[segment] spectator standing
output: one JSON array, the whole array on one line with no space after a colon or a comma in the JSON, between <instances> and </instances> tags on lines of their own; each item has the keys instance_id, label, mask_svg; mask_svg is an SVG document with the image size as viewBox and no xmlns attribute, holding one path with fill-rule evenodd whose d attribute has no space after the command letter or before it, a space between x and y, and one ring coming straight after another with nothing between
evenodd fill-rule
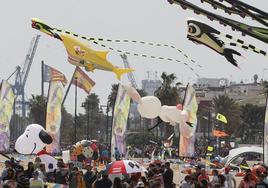
<instances>
[{"instance_id":1,"label":"spectator standing","mask_svg":"<svg viewBox=\"0 0 268 188\"><path fill-rule=\"evenodd\" d=\"M173 186L173 171L170 167L170 163L168 162L166 162L164 167L165 169L163 175L164 184L164 188L172 188Z\"/></svg>"},{"instance_id":2,"label":"spectator standing","mask_svg":"<svg viewBox=\"0 0 268 188\"><path fill-rule=\"evenodd\" d=\"M120 178L119 177L115 177L114 180L113 184L113 188L123 188L123 185Z\"/></svg>"},{"instance_id":3,"label":"spectator standing","mask_svg":"<svg viewBox=\"0 0 268 188\"><path fill-rule=\"evenodd\" d=\"M24 172L28 179L32 178L34 170L34 166L33 162L28 162L28 166L27 170L24 171L26 172Z\"/></svg>"},{"instance_id":4,"label":"spectator standing","mask_svg":"<svg viewBox=\"0 0 268 188\"><path fill-rule=\"evenodd\" d=\"M219 184L219 179L218 174L219 176L218 172L219 171L215 169L213 170L212 171L212 177L213 175L211 182L210 183L213 188L216 184Z\"/></svg>"},{"instance_id":5,"label":"spectator standing","mask_svg":"<svg viewBox=\"0 0 268 188\"><path fill-rule=\"evenodd\" d=\"M7 171L7 175L6 179L3 183L3 186L8 186L10 188L16 188L17 186L17 184L15 178L15 173L13 169L11 168L10 167Z\"/></svg>"},{"instance_id":6,"label":"spectator standing","mask_svg":"<svg viewBox=\"0 0 268 188\"><path fill-rule=\"evenodd\" d=\"M224 172L223 174L227 182L228 186L228 188L235 188L236 186L236 181L233 175L231 174L230 173L230 167L225 167Z\"/></svg>"},{"instance_id":7,"label":"spectator standing","mask_svg":"<svg viewBox=\"0 0 268 188\"><path fill-rule=\"evenodd\" d=\"M250 172L246 173L246 174L241 181L238 187L239 188L250 188L255 187L255 182L252 178L252 176L251 172Z\"/></svg>"},{"instance_id":8,"label":"spectator standing","mask_svg":"<svg viewBox=\"0 0 268 188\"><path fill-rule=\"evenodd\" d=\"M93 183L96 179L97 178L96 176L92 171L92 166L91 168L90 164L87 164L85 168L86 168L86 171L84 175L84 179L86 184L86 188L91 188L91 187Z\"/></svg>"},{"instance_id":9,"label":"spectator standing","mask_svg":"<svg viewBox=\"0 0 268 188\"><path fill-rule=\"evenodd\" d=\"M95 188L111 188L113 184L111 180L109 179L107 174L102 174L102 178L96 181L95 181L94 185L95 183Z\"/></svg>"},{"instance_id":10,"label":"spectator standing","mask_svg":"<svg viewBox=\"0 0 268 188\"><path fill-rule=\"evenodd\" d=\"M18 165L15 170L16 170L16 176L17 188L29 188L30 185L29 180L25 174L24 175L24 170L23 166L19 165Z\"/></svg>"},{"instance_id":11,"label":"spectator standing","mask_svg":"<svg viewBox=\"0 0 268 188\"><path fill-rule=\"evenodd\" d=\"M33 176L30 180L30 188L44 188L44 181L40 178L39 177L39 173L38 171L34 171L32 175Z\"/></svg>"},{"instance_id":12,"label":"spectator standing","mask_svg":"<svg viewBox=\"0 0 268 188\"><path fill-rule=\"evenodd\" d=\"M201 184L201 181L203 181L202 183L204 186L204 182L203 180L204 180L208 181L206 182L209 183L209 177L206 173L206 171L203 167L203 169L201 169L201 173L198 177L198 183Z\"/></svg>"}]
</instances>

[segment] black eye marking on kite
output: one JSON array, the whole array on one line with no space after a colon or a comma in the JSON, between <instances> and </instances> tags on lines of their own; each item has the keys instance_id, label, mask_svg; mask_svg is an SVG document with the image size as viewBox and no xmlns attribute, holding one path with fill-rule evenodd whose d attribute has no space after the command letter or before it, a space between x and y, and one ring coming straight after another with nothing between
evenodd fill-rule
<instances>
[{"instance_id":1,"label":"black eye marking on kite","mask_svg":"<svg viewBox=\"0 0 268 188\"><path fill-rule=\"evenodd\" d=\"M188 28L188 34L192 36L199 36L201 34L201 30L200 29L197 25L193 23L189 23Z\"/></svg>"}]
</instances>

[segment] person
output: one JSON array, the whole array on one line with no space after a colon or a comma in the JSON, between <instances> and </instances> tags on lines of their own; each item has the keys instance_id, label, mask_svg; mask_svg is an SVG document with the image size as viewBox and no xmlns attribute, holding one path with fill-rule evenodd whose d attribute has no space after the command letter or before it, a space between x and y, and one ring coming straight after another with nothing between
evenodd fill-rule
<instances>
[{"instance_id":1,"label":"person","mask_svg":"<svg viewBox=\"0 0 268 188\"><path fill-rule=\"evenodd\" d=\"M184 179L181 183L181 188L191 188L192 187L191 184L191 176L190 175L186 175L184 178Z\"/></svg>"},{"instance_id":2,"label":"person","mask_svg":"<svg viewBox=\"0 0 268 188\"><path fill-rule=\"evenodd\" d=\"M50 163L48 165L48 170L46 176L47 180L46 178L47 182L51 183L55 182L55 170L53 169L53 165L54 164Z\"/></svg>"},{"instance_id":3,"label":"person","mask_svg":"<svg viewBox=\"0 0 268 188\"><path fill-rule=\"evenodd\" d=\"M212 171L212 177L213 175L211 182L210 183L213 188L216 184L219 184L219 179L218 174L219 176L218 172L219 171L215 169L213 170Z\"/></svg>"},{"instance_id":4,"label":"person","mask_svg":"<svg viewBox=\"0 0 268 188\"><path fill-rule=\"evenodd\" d=\"M145 176L141 176L139 182L142 181L144 184L144 188L149 188L149 183Z\"/></svg>"},{"instance_id":5,"label":"person","mask_svg":"<svg viewBox=\"0 0 268 188\"><path fill-rule=\"evenodd\" d=\"M40 178L39 177L39 173L38 171L34 171L32 175L32 178L30 180L30 188L44 188L44 183L42 179Z\"/></svg>"},{"instance_id":6,"label":"person","mask_svg":"<svg viewBox=\"0 0 268 188\"><path fill-rule=\"evenodd\" d=\"M115 154L114 154L116 161L119 161L120 159L120 153L117 147L115 147Z\"/></svg>"},{"instance_id":7,"label":"person","mask_svg":"<svg viewBox=\"0 0 268 188\"><path fill-rule=\"evenodd\" d=\"M71 172L69 176L69 187L73 188L77 188L78 186L78 178L77 178L79 170L78 171L78 167L73 167L71 170Z\"/></svg>"},{"instance_id":8,"label":"person","mask_svg":"<svg viewBox=\"0 0 268 188\"><path fill-rule=\"evenodd\" d=\"M5 163L5 167L3 171L2 170L1 179L2 181L6 180L8 173L7 174L8 170L9 169L13 169L11 165L11 162L8 160L6 160Z\"/></svg>"},{"instance_id":9,"label":"person","mask_svg":"<svg viewBox=\"0 0 268 188\"><path fill-rule=\"evenodd\" d=\"M47 182L46 177L46 173L45 164L44 163L40 163L39 166L40 167L35 170L38 170L39 175L39 179L40 178L45 182Z\"/></svg>"},{"instance_id":10,"label":"person","mask_svg":"<svg viewBox=\"0 0 268 188\"><path fill-rule=\"evenodd\" d=\"M8 186L10 188L16 188L17 186L17 184L15 178L15 173L13 169L11 168L10 167L7 171L7 175L4 181L3 182L3 186Z\"/></svg>"},{"instance_id":11,"label":"person","mask_svg":"<svg viewBox=\"0 0 268 188\"><path fill-rule=\"evenodd\" d=\"M84 179L86 184L86 188L91 188L91 187L93 183L96 179L96 175L92 172L92 168L90 164L88 164L85 166L86 170L86 171L84 175Z\"/></svg>"},{"instance_id":12,"label":"person","mask_svg":"<svg viewBox=\"0 0 268 188\"><path fill-rule=\"evenodd\" d=\"M156 168L153 169L154 173L154 176L152 178L153 182L159 182L162 188L163 185L164 187L164 181L163 176L160 172L160 169Z\"/></svg>"},{"instance_id":13,"label":"person","mask_svg":"<svg viewBox=\"0 0 268 188\"><path fill-rule=\"evenodd\" d=\"M27 170L24 171L26 172L24 172L28 179L32 178L32 175L34 171L34 166L33 162L28 162L28 166Z\"/></svg>"},{"instance_id":14,"label":"person","mask_svg":"<svg viewBox=\"0 0 268 188\"><path fill-rule=\"evenodd\" d=\"M25 174L24 175L24 170L23 166L19 165L18 165L15 170L16 172L16 177L17 187L20 188L29 188L30 185L29 180Z\"/></svg>"},{"instance_id":15,"label":"person","mask_svg":"<svg viewBox=\"0 0 268 188\"><path fill-rule=\"evenodd\" d=\"M108 164L109 158L109 151L105 148L104 147L101 153L101 157L102 161L105 165Z\"/></svg>"},{"instance_id":16,"label":"person","mask_svg":"<svg viewBox=\"0 0 268 188\"><path fill-rule=\"evenodd\" d=\"M123 185L120 178L119 177L115 177L114 180L113 184L113 188L123 188Z\"/></svg>"},{"instance_id":17,"label":"person","mask_svg":"<svg viewBox=\"0 0 268 188\"><path fill-rule=\"evenodd\" d=\"M86 188L86 184L84 179L83 172L82 171L78 171L76 178L77 176L77 188Z\"/></svg>"},{"instance_id":18,"label":"person","mask_svg":"<svg viewBox=\"0 0 268 188\"><path fill-rule=\"evenodd\" d=\"M199 182L198 184L198 178L201 173L201 167L200 166L196 166L195 171L191 176L192 182L196 188L197 187L198 187Z\"/></svg>"},{"instance_id":19,"label":"person","mask_svg":"<svg viewBox=\"0 0 268 188\"><path fill-rule=\"evenodd\" d=\"M64 169L64 164L62 159L58 159L57 164L57 168L55 174L55 183L66 185L67 185L67 180L68 170L66 169Z\"/></svg>"},{"instance_id":20,"label":"person","mask_svg":"<svg viewBox=\"0 0 268 188\"><path fill-rule=\"evenodd\" d=\"M78 167L73 167L72 172L69 177L69 187L72 188L86 188L86 186L83 176L83 172L81 171L79 171Z\"/></svg>"},{"instance_id":21,"label":"person","mask_svg":"<svg viewBox=\"0 0 268 188\"><path fill-rule=\"evenodd\" d=\"M228 188L235 188L236 186L236 181L233 175L229 173L231 169L229 166L224 168L224 172L223 174L227 182L228 186Z\"/></svg>"},{"instance_id":22,"label":"person","mask_svg":"<svg viewBox=\"0 0 268 188\"><path fill-rule=\"evenodd\" d=\"M207 181L207 185L209 181L209 177L206 173L206 171L203 167L201 170L201 173L198 177L198 183L204 185L205 184L204 181L201 180L203 180Z\"/></svg>"},{"instance_id":23,"label":"person","mask_svg":"<svg viewBox=\"0 0 268 188\"><path fill-rule=\"evenodd\" d=\"M218 174L218 183L220 187L221 188L228 188L228 184L225 178L225 176L220 174L219 176Z\"/></svg>"},{"instance_id":24,"label":"person","mask_svg":"<svg viewBox=\"0 0 268 188\"><path fill-rule=\"evenodd\" d=\"M108 174L104 174L106 173L102 174L102 178L97 180L94 184L95 184L95 188L111 188L113 184L111 180L108 178Z\"/></svg>"},{"instance_id":25,"label":"person","mask_svg":"<svg viewBox=\"0 0 268 188\"><path fill-rule=\"evenodd\" d=\"M170 163L168 162L166 162L164 168L165 169L163 174L164 186L166 188L171 188L173 185L173 171L170 167Z\"/></svg>"},{"instance_id":26,"label":"person","mask_svg":"<svg viewBox=\"0 0 268 188\"><path fill-rule=\"evenodd\" d=\"M258 179L259 177L259 182L254 186L257 188L268 188L268 184L264 181L266 177L266 175L264 174L259 174Z\"/></svg>"},{"instance_id":27,"label":"person","mask_svg":"<svg viewBox=\"0 0 268 188\"><path fill-rule=\"evenodd\" d=\"M246 174L241 181L238 187L239 188L250 188L255 187L255 182L252 178L252 176L251 172L250 172L246 173Z\"/></svg>"}]
</instances>

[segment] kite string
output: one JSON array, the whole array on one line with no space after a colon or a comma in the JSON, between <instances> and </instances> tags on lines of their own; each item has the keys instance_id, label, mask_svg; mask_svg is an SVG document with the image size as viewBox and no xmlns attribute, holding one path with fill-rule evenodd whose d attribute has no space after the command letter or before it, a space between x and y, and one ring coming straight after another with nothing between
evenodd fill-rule
<instances>
[{"instance_id":1,"label":"kite string","mask_svg":"<svg viewBox=\"0 0 268 188\"><path fill-rule=\"evenodd\" d=\"M192 63L196 64L198 67L202 68L202 66L196 63L196 61L192 59L185 53L181 50L172 45L156 43L142 41L123 39L125 40L113 39L95 38L91 37L91 38L83 36L67 31L54 28L57 32L63 32L67 34L70 34L76 37L80 37L82 39L90 41L90 42L94 41L98 41L115 42L123 42L136 43L153 46L160 47L166 47L171 48L179 52L180 53L187 59ZM180 62L179 60L170 58L159 57L146 55L143 54L139 56L164 60L179 62ZM109 48L110 50L119 52L120 53L123 51L121 50L116 50L112 48ZM138 54L134 53L132 55L129 51L125 54L131 55L138 56ZM103 44L101 46L105 48L108 47ZM94 43L97 44L98 46L98 43Z\"/></svg>"},{"instance_id":2,"label":"kite string","mask_svg":"<svg viewBox=\"0 0 268 188\"><path fill-rule=\"evenodd\" d=\"M94 43L101 46L102 47L106 48L112 51L115 51L119 53L123 53L127 55L131 55L139 57L148 58L156 59L161 60L173 61L174 62L181 63L181 61L176 59L162 57L160 56L156 57L158 56L152 56L145 54L133 53L126 51L118 49L115 49L111 47L109 47L99 42L95 41L92 42ZM200 75L196 73L194 69L188 64L184 62L183 64L187 66L199 79Z\"/></svg>"},{"instance_id":3,"label":"kite string","mask_svg":"<svg viewBox=\"0 0 268 188\"><path fill-rule=\"evenodd\" d=\"M125 53L127 55L131 55L140 57L156 59L163 60L171 61L180 63L182 61L175 59L162 57L160 56L154 56L145 54L133 53L126 51L121 50L119 49L115 49L111 47L109 47L95 40L95 38L91 38L84 36L78 35L78 34L63 30L55 28L52 30L56 30L58 32L64 32L64 33L72 35L76 37L80 37L80 38L88 41L91 42L95 43L96 45L100 45L102 47L107 48L112 51L115 51L119 53ZM187 66L197 77L200 77L190 65L184 62L183 64ZM199 64L198 66L200 66Z\"/></svg>"}]
</instances>

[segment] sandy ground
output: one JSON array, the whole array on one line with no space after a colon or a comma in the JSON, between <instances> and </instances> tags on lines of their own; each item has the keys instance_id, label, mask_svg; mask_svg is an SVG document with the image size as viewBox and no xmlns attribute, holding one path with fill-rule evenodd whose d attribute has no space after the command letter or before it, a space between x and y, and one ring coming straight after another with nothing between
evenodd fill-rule
<instances>
[{"instance_id":1,"label":"sandy ground","mask_svg":"<svg viewBox=\"0 0 268 188\"><path fill-rule=\"evenodd\" d=\"M178 184L177 185L178 188L180 183L181 182L186 175L186 174L181 173L181 170L184 168L180 165L176 164L171 164L171 166L174 171L174 183ZM23 160L20 164L24 165L23 166L27 167L28 160L29 161L34 161L35 156L29 156L25 157L16 155L10 155L8 156L12 156L16 159L17 158L23 159ZM4 156L0 155L0 174L4 168L4 161L7 160ZM236 177L235 180L236 178L237 185L238 185L241 179ZM136 160L139 162L140 159ZM146 165L145 166L146 168Z\"/></svg>"}]
</instances>

